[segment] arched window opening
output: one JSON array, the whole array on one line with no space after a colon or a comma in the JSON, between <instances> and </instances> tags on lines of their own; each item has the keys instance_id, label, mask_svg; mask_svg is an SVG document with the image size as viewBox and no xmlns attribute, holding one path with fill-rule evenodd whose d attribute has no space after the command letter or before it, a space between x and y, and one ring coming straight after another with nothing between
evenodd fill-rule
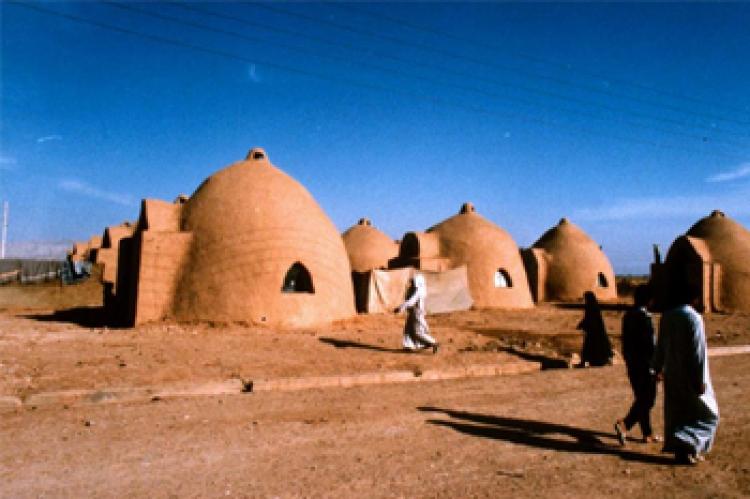
<instances>
[{"instance_id":1,"label":"arched window opening","mask_svg":"<svg viewBox=\"0 0 750 499\"><path fill-rule=\"evenodd\" d=\"M501 268L495 272L494 277L494 286L497 288L508 288L512 287L512 281L510 276L506 270Z\"/></svg>"},{"instance_id":2,"label":"arched window opening","mask_svg":"<svg viewBox=\"0 0 750 499\"><path fill-rule=\"evenodd\" d=\"M310 273L305 266L299 262L295 262L289 269L286 274L282 287L282 292L287 293L314 293L313 281Z\"/></svg>"},{"instance_id":3,"label":"arched window opening","mask_svg":"<svg viewBox=\"0 0 750 499\"><path fill-rule=\"evenodd\" d=\"M598 286L604 288L608 287L608 281L605 275L601 272L600 273L599 271L597 280Z\"/></svg>"},{"instance_id":4,"label":"arched window opening","mask_svg":"<svg viewBox=\"0 0 750 499\"><path fill-rule=\"evenodd\" d=\"M402 258L419 258L420 254L420 244L419 239L415 233L409 231L404 237L400 245L400 252L399 256Z\"/></svg>"}]
</instances>

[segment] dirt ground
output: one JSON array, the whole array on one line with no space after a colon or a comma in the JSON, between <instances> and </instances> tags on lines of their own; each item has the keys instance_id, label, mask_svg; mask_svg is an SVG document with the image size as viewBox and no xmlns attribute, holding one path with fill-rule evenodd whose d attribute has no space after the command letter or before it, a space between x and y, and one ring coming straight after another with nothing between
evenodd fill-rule
<instances>
[{"instance_id":1,"label":"dirt ground","mask_svg":"<svg viewBox=\"0 0 750 499\"><path fill-rule=\"evenodd\" d=\"M60 280L51 281L37 284L6 284L0 285L0 310L28 310L51 309L60 310L83 306L103 306L103 286L101 282L102 267L98 265L93 265L90 278L78 283L66 285L62 284Z\"/></svg>"},{"instance_id":2,"label":"dirt ground","mask_svg":"<svg viewBox=\"0 0 750 499\"><path fill-rule=\"evenodd\" d=\"M611 423L626 412L631 397L622 365L596 369L549 369L521 375L281 392L263 392L119 403L0 406L0 497L227 497L509 497L514 496L745 497L750 495L749 393L744 389L750 380L750 355L712 358L711 365L722 414L717 444L707 461L694 468L676 466L655 446L632 442L623 450L615 441ZM403 353L399 347L403 316L363 316L318 330L281 332L238 325L153 324L133 329L106 329L96 308L57 312L6 309L0 313L0 395L26 400L35 394L78 389L108 389L243 379L345 375L402 370L417 372L528 360L554 366L564 365L580 347L581 337L575 327L583 312L578 306L543 305L529 311L467 311L428 318L442 346L439 355ZM709 346L750 345L750 313L706 317ZM615 346L619 345L620 306L605 310L605 320ZM660 404L653 413L657 428L661 428Z\"/></svg>"},{"instance_id":3,"label":"dirt ground","mask_svg":"<svg viewBox=\"0 0 750 499\"><path fill-rule=\"evenodd\" d=\"M98 308L79 308L63 312L6 310L0 314L0 393L23 398L35 393L76 389L97 389L243 379L334 375L401 370L414 371L494 364L521 358L557 367L570 360L572 353L580 351L583 336L575 328L583 313L579 307L544 304L527 311L473 310L429 317L433 333L442 344L440 355L404 353L400 347L403 316L389 315L362 316L317 330L282 332L239 325L155 323L132 329L111 329L103 326ZM711 314L706 319L708 343L714 346L750 344L750 313L728 315ZM614 347L619 348L619 330L623 310L618 306L604 311L604 317Z\"/></svg>"}]
</instances>

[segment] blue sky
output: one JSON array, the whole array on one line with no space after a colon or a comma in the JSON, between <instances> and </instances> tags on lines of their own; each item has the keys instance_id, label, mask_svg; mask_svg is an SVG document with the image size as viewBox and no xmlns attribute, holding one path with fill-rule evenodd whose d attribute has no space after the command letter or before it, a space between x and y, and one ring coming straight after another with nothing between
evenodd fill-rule
<instances>
[{"instance_id":1,"label":"blue sky","mask_svg":"<svg viewBox=\"0 0 750 499\"><path fill-rule=\"evenodd\" d=\"M19 253L101 233L105 226L137 218L140 198L174 199L178 193L190 193L211 173L243 157L252 146L265 147L272 161L304 184L342 231L364 216L395 239L410 230L422 230L454 214L463 201L473 201L479 212L510 232L520 246L528 246L565 215L603 245L618 273L647 273L653 242L664 248L710 210L721 209L747 227L750 221L750 4L428 3L208 3L174 4L36 3L2 3L0 198L10 202L9 242Z\"/></svg>"}]
</instances>

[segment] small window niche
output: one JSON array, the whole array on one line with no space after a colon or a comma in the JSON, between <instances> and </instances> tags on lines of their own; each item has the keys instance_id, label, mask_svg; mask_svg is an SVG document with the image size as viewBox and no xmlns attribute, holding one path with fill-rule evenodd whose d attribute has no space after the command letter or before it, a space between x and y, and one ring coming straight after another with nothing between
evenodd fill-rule
<instances>
[{"instance_id":1,"label":"small window niche","mask_svg":"<svg viewBox=\"0 0 750 499\"><path fill-rule=\"evenodd\" d=\"M299 262L296 262L290 267L285 276L281 291L284 293L314 293L313 281L310 273L304 265Z\"/></svg>"},{"instance_id":2,"label":"small window niche","mask_svg":"<svg viewBox=\"0 0 750 499\"><path fill-rule=\"evenodd\" d=\"M606 288L609 286L608 281L604 273L600 272L599 271L597 278L597 283L599 287Z\"/></svg>"},{"instance_id":3,"label":"small window niche","mask_svg":"<svg viewBox=\"0 0 750 499\"><path fill-rule=\"evenodd\" d=\"M497 288L508 288L512 287L512 281L510 276L506 269L500 268L494 274L494 286Z\"/></svg>"}]
</instances>

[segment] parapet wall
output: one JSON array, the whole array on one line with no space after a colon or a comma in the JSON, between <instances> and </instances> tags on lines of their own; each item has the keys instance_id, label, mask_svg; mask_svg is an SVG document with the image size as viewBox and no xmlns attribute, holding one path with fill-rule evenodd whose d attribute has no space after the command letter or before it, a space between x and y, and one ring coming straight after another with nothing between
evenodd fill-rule
<instances>
[{"instance_id":1,"label":"parapet wall","mask_svg":"<svg viewBox=\"0 0 750 499\"><path fill-rule=\"evenodd\" d=\"M172 203L160 200L152 199L144 199L142 205L141 216L139 222L139 230L161 232L175 232L180 230L181 203Z\"/></svg>"},{"instance_id":2,"label":"parapet wall","mask_svg":"<svg viewBox=\"0 0 750 499\"><path fill-rule=\"evenodd\" d=\"M546 291L547 269L546 252L538 248L528 248L520 251L526 272L532 297L535 302L542 302L546 300Z\"/></svg>"},{"instance_id":3,"label":"parapet wall","mask_svg":"<svg viewBox=\"0 0 750 499\"><path fill-rule=\"evenodd\" d=\"M102 282L105 283L109 283L115 285L117 278L118 248L100 248L97 252L96 263L103 265Z\"/></svg>"},{"instance_id":4,"label":"parapet wall","mask_svg":"<svg viewBox=\"0 0 750 499\"><path fill-rule=\"evenodd\" d=\"M171 316L180 272L186 260L193 237L192 233L186 232L177 232L171 233L146 231L141 233L140 258L138 273L138 291L135 314L135 324L156 320L160 320Z\"/></svg>"}]
</instances>

